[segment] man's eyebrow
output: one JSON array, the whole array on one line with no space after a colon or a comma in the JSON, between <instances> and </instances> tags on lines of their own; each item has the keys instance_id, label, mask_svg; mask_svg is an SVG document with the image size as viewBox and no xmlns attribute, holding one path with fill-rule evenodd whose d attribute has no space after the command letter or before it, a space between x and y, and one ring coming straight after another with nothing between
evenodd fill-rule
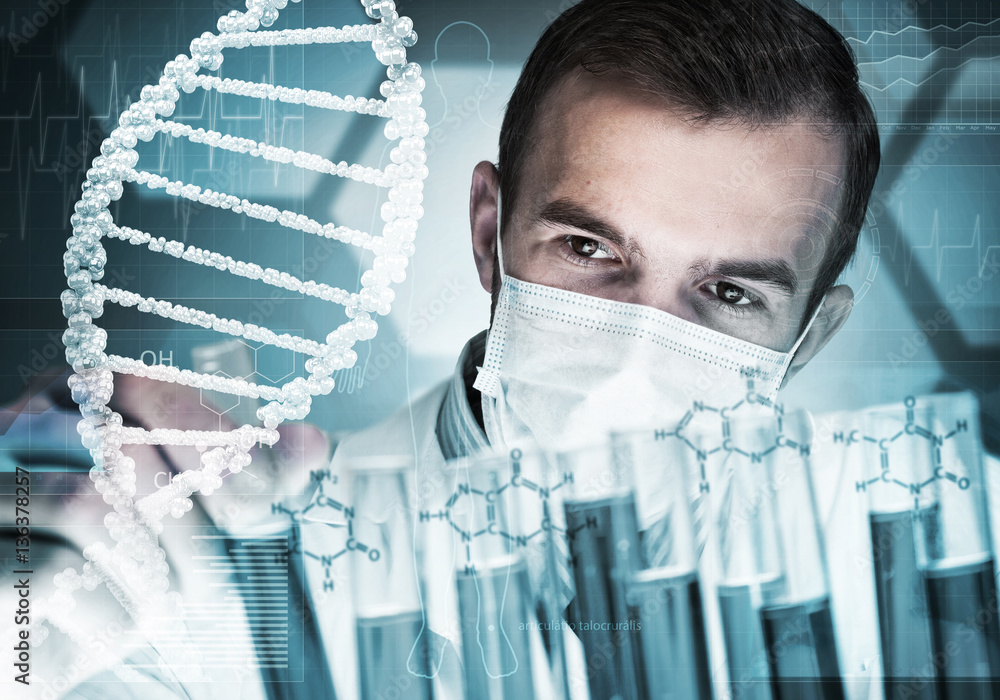
<instances>
[{"instance_id":1,"label":"man's eyebrow","mask_svg":"<svg viewBox=\"0 0 1000 700\"><path fill-rule=\"evenodd\" d=\"M634 240L621 232L615 227L580 205L567 198L561 198L548 203L537 216L538 220L553 225L562 227L573 228L601 237L615 244L633 256L642 256L641 250Z\"/></svg>"},{"instance_id":2,"label":"man's eyebrow","mask_svg":"<svg viewBox=\"0 0 1000 700\"><path fill-rule=\"evenodd\" d=\"M695 273L701 275L714 275L746 279L770 285L778 288L790 296L794 295L798 287L797 278L794 271L787 262L779 259L770 260L725 260L709 262L703 262L693 265L690 269Z\"/></svg>"}]
</instances>

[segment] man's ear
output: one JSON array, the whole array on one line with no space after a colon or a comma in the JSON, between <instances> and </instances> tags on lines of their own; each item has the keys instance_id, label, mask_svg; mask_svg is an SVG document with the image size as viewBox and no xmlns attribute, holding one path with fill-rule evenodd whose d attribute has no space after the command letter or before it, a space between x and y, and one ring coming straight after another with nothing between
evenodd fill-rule
<instances>
[{"instance_id":1,"label":"man's ear","mask_svg":"<svg viewBox=\"0 0 1000 700\"><path fill-rule=\"evenodd\" d=\"M820 310L812 326L796 352L782 383L782 387L818 353L840 329L848 318L853 307L854 294L850 287L842 284L831 289L827 294Z\"/></svg>"},{"instance_id":2,"label":"man's ear","mask_svg":"<svg viewBox=\"0 0 1000 700\"><path fill-rule=\"evenodd\" d=\"M493 291L494 264L496 244L498 207L497 200L499 188L498 172L493 164L487 161L479 162L473 172L470 196L470 218L473 252L481 284L488 293Z\"/></svg>"}]
</instances>

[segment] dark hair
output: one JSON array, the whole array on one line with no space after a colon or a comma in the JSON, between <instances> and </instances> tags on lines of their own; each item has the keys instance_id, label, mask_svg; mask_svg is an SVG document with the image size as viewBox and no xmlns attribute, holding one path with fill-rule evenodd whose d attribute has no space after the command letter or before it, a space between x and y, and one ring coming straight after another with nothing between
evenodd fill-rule
<instances>
[{"instance_id":1,"label":"dark hair","mask_svg":"<svg viewBox=\"0 0 1000 700\"><path fill-rule=\"evenodd\" d=\"M498 171L506 211L516 208L524 165L530 152L532 131L547 96L568 73L581 68L598 75L614 71L641 88L662 96L693 120L731 122L752 127L807 117L825 134L841 136L847 153L836 235L826 252L807 305L807 318L852 259L880 162L879 138L873 110L859 86L854 56L844 38L818 14L792 0L584 0L559 16L543 34L528 59L508 103L500 135Z\"/></svg>"}]
</instances>

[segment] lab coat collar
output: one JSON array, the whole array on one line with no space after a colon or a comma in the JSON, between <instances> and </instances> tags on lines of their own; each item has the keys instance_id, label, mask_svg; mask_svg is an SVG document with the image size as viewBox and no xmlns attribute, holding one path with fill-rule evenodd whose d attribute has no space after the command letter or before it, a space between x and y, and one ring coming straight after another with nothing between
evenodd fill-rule
<instances>
[{"instance_id":1,"label":"lab coat collar","mask_svg":"<svg viewBox=\"0 0 1000 700\"><path fill-rule=\"evenodd\" d=\"M489 441L473 412L471 401L480 401L479 392L471 388L479 366L483 363L486 341L486 331L482 331L467 342L460 356L437 417L436 434L443 456L448 461L489 449Z\"/></svg>"}]
</instances>

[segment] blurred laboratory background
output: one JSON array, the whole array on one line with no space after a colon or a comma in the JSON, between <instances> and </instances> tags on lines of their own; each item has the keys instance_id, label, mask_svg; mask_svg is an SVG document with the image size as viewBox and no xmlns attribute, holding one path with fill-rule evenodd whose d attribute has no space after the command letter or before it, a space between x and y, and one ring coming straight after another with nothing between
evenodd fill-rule
<instances>
[{"instance_id":1,"label":"blurred laboratory background","mask_svg":"<svg viewBox=\"0 0 1000 700\"><path fill-rule=\"evenodd\" d=\"M848 37L881 126L883 163L855 262L844 279L856 292L856 307L845 328L785 391L785 403L823 413L899 401L907 395L968 387L979 395L987 445L996 452L1000 430L1000 171L1000 80L1000 13L991 3L943 1L847 2L811 0L807 3ZM8 404L25 391L31 376L63 369L62 254L85 171L120 114L194 37L214 29L217 17L242 6L235 0L159 0L155 3L114 0L8 0L0 17L0 308L0 403ZM479 160L495 160L502 113L521 66L540 34L571 0L399 0L399 12L411 16L420 39L408 56L424 67L428 170L416 250L389 315L373 340L357 344L357 367L337 373L333 394L316 399L309 419L332 433L369 426L449 375L466 340L489 324L489 296L478 283L469 237L468 194L472 169ZM117 223L352 290L369 263L356 248L308 236L291 237L284 228L128 185L125 196L111 208ZM160 135L140 148L141 168L361 230L378 231L384 190ZM205 268L191 269L120 241L109 241L105 284L193 306L210 299L216 313L320 341L342 321L343 309ZM388 144L376 119L199 90L182 96L173 119L191 125L373 167L388 164ZM258 48L226 54L222 77L374 97L386 73L366 45ZM115 308L100 323L109 330L109 352L188 368L196 364L194 349L219 337ZM357 1L303 1L282 11L281 27L346 25L368 21ZM247 346L242 360L224 366L263 383L279 384L304 370L288 352Z\"/></svg>"}]
</instances>

